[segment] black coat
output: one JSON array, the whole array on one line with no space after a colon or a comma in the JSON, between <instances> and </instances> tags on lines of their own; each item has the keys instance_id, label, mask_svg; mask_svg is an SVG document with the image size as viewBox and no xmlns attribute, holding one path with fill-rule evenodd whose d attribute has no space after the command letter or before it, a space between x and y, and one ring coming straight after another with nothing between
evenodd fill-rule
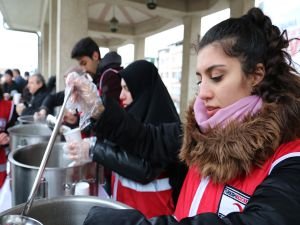
<instances>
[{"instance_id":1,"label":"black coat","mask_svg":"<svg viewBox=\"0 0 300 225\"><path fill-rule=\"evenodd\" d=\"M122 176L126 177L134 181L144 184L148 183L159 176L162 170L160 163L155 164L150 163L149 161L126 152L126 151L115 144L106 140L104 141L98 141L93 149L93 160L108 168L113 168L113 170Z\"/></svg>"},{"instance_id":2,"label":"black coat","mask_svg":"<svg viewBox=\"0 0 300 225\"><path fill-rule=\"evenodd\" d=\"M36 93L32 95L30 101L25 103L26 107L23 111L21 115L32 115L36 112L39 111L40 107L42 104L43 100L47 97L48 93L48 91L46 87L44 85L43 87L39 89Z\"/></svg>"},{"instance_id":3,"label":"black coat","mask_svg":"<svg viewBox=\"0 0 300 225\"><path fill-rule=\"evenodd\" d=\"M170 178L170 184L173 189L173 199L176 204L178 197L187 169L186 165L178 160L178 155L182 142L182 128L180 122L166 123L155 126L148 124L144 124L137 120L118 105L119 104L111 99L105 101L106 109L97 122L94 128L99 140L107 139L122 147L110 147L106 144L102 144L98 140L93 150L94 155L92 159L112 169L117 172L121 172L120 175L141 183L146 183L157 177L163 170L167 170Z\"/></svg>"},{"instance_id":4,"label":"black coat","mask_svg":"<svg viewBox=\"0 0 300 225\"><path fill-rule=\"evenodd\" d=\"M120 72L120 76L124 79L133 97L133 102L126 109L122 109L117 102L107 97L104 102L106 108L104 112L96 123L95 128L95 132L100 140L106 139L120 146L114 153L104 154L103 149L100 155L94 150L94 159L98 160L102 162L106 161L106 166L116 171L122 171L122 175L130 179L139 177L139 180L133 179L142 183L150 182L149 177L153 180L164 171L168 172L170 179L170 183L173 189L173 198L176 204L178 196L186 171L185 165L179 162L177 155L181 145L181 123L174 105L153 64L143 61L137 61L138 65L129 66ZM95 149L104 147L97 143ZM152 154L154 147L155 151L159 154ZM115 156L115 159L110 159Z\"/></svg>"}]
</instances>

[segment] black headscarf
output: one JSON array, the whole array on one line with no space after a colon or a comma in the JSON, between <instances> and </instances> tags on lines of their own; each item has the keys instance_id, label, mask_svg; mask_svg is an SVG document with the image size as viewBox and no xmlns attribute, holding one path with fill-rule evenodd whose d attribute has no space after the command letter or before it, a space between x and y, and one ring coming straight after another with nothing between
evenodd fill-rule
<instances>
[{"instance_id":1,"label":"black headscarf","mask_svg":"<svg viewBox=\"0 0 300 225\"><path fill-rule=\"evenodd\" d=\"M173 102L166 88L161 79L157 69L155 65L145 60L139 60L132 63L120 72L120 76L124 79L131 94L134 101L125 109L131 114L144 123L149 123L155 125L162 123L179 122L180 120L177 112Z\"/></svg>"}]
</instances>

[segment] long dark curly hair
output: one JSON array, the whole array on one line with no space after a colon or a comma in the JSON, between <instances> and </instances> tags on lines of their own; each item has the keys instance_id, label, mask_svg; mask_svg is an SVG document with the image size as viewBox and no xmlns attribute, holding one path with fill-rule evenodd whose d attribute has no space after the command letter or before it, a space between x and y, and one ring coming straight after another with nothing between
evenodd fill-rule
<instances>
[{"instance_id":1,"label":"long dark curly hair","mask_svg":"<svg viewBox=\"0 0 300 225\"><path fill-rule=\"evenodd\" d=\"M273 25L271 19L267 16L258 8L252 8L243 16L239 18L230 18L216 25L208 31L199 43L198 50L212 43L219 43L227 55L231 57L237 57L240 61L242 65L242 69L246 76L254 72L258 63L262 63L265 68L265 78L254 88L253 93L262 97L263 101L268 102L285 103L300 97L300 78L297 72L293 67L291 57L285 50L289 46L289 42L286 31L281 32L277 26Z\"/></svg>"},{"instance_id":2,"label":"long dark curly hair","mask_svg":"<svg viewBox=\"0 0 300 225\"><path fill-rule=\"evenodd\" d=\"M247 77L254 73L259 63L263 64L265 68L265 75L262 81L254 87L252 93L261 97L265 103L272 103L278 106L277 111L281 111L280 116L282 136L280 142L283 143L300 137L300 77L297 71L293 68L291 56L286 50L289 45L289 42L286 31L281 32L277 26L273 25L271 19L267 16L258 8L252 8L243 16L239 18L230 18L216 25L208 31L198 44L198 51L206 46L215 43L220 44L225 53L230 57L235 57L239 59L242 69Z\"/></svg>"}]
</instances>

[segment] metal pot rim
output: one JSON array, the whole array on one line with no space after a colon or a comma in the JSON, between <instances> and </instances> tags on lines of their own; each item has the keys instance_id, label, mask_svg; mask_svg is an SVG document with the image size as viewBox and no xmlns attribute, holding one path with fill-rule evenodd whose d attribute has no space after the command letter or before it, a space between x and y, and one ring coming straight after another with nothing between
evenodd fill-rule
<instances>
[{"instance_id":1,"label":"metal pot rim","mask_svg":"<svg viewBox=\"0 0 300 225\"><path fill-rule=\"evenodd\" d=\"M72 202L70 203L81 202L100 203L104 206L111 206L111 208L124 209L132 209L131 207L127 205L117 201L110 199L103 199L96 196L61 196L57 197L39 199L35 199L34 202L33 209L47 204L54 203L63 203ZM24 207L25 203L22 203L15 206L0 213L0 216L12 214L12 210L22 210Z\"/></svg>"},{"instance_id":2,"label":"metal pot rim","mask_svg":"<svg viewBox=\"0 0 300 225\"><path fill-rule=\"evenodd\" d=\"M8 128L9 135L10 134L11 134L15 136L28 137L37 137L35 136L44 137L50 137L51 135L51 131L49 127L45 124L41 123L36 123L34 124L22 124L16 125L12 127ZM49 134L38 134L24 133L16 132L16 130L24 127L40 127L44 128L49 129Z\"/></svg>"},{"instance_id":3,"label":"metal pot rim","mask_svg":"<svg viewBox=\"0 0 300 225\"><path fill-rule=\"evenodd\" d=\"M15 154L16 154L22 151L28 151L26 150L32 147L45 144L47 142L41 142L41 143L30 145L17 149L16 150L9 153L8 157L8 161L14 165L24 168L29 169L38 170L39 168L39 166L34 166L22 163L18 161L14 158ZM45 170L48 171L56 171L65 170L69 168L73 169L79 167L83 167L81 166L86 165L94 162L87 162L78 165L67 167L69 166L61 167L48 167L46 166ZM62 142L58 143L55 144L57 145L61 145L64 143Z\"/></svg>"},{"instance_id":4,"label":"metal pot rim","mask_svg":"<svg viewBox=\"0 0 300 225\"><path fill-rule=\"evenodd\" d=\"M20 167L28 169L32 169L38 171L39 167L40 166L34 166L22 163L21 163L13 158L13 153L16 152L16 151L12 152L11 152L8 157L8 161L13 164ZM93 162L86 162L88 163L81 164L74 166L67 167L69 166L63 167L47 167L46 165L45 171L55 171L64 170L69 169L67 168L73 169L77 167L82 167L82 166Z\"/></svg>"}]
</instances>

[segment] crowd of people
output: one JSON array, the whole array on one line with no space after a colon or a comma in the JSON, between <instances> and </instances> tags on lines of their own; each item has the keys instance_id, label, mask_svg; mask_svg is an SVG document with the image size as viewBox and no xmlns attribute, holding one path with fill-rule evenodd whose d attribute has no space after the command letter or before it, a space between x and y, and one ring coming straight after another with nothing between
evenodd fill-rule
<instances>
[{"instance_id":1,"label":"crowd of people","mask_svg":"<svg viewBox=\"0 0 300 225\"><path fill-rule=\"evenodd\" d=\"M14 102L16 110L19 116L29 115L33 115L38 110L46 96L50 93L52 89L50 85L45 82L45 77L39 73L27 74L28 72L22 76L19 69L7 69L1 77L1 81L0 85L4 100L10 100Z\"/></svg>"},{"instance_id":2,"label":"crowd of people","mask_svg":"<svg viewBox=\"0 0 300 225\"><path fill-rule=\"evenodd\" d=\"M225 225L292 225L300 219L298 211L300 204L300 78L292 63L291 57L286 50L289 45L289 40L285 31L281 31L259 8L252 8L243 16L222 21L210 29L198 43L196 74L199 88L197 95L187 109L185 121L181 121L169 93L161 79L156 66L145 60L134 61L125 68L121 67L121 57L115 52L109 52L103 58L96 43L89 37L79 40L72 49L71 57L77 61L79 67L68 70L65 75L67 87L72 88L72 95L67 108L76 119L68 125L81 126L84 139L66 143L67 154L70 159L77 161L93 161L105 166L106 192L113 199L126 204L133 209L115 209L100 207L92 207L85 221L84 225L109 224L116 225L132 224L141 225L160 224L204 225L208 224ZM53 107L61 105L64 98L64 91L50 94L40 73L29 76L27 85L18 78L19 70L7 70L0 100L0 145L7 146L9 139L5 130L14 123L17 115L34 115L36 119L40 119L53 112ZM11 100L14 91L20 92L20 87L27 88L31 97L29 103L17 104L15 108ZM5 154L0 152L0 163L5 163Z\"/></svg>"}]
</instances>

